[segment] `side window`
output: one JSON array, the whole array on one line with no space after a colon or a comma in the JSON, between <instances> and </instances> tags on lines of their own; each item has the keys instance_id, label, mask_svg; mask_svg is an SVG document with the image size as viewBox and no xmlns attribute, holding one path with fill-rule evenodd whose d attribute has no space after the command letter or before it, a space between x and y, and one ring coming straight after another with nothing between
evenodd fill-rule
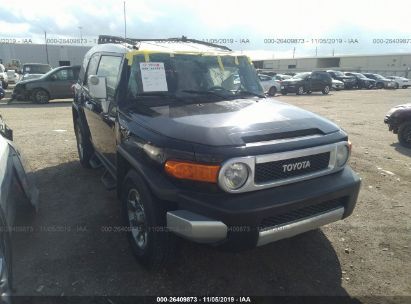
<instances>
[{"instance_id":1,"label":"side window","mask_svg":"<svg viewBox=\"0 0 411 304\"><path fill-rule=\"evenodd\" d=\"M84 80L84 84L87 85L88 77L90 75L95 75L96 73L100 57L100 55L98 54L94 54L91 58L88 65Z\"/></svg>"},{"instance_id":2,"label":"side window","mask_svg":"<svg viewBox=\"0 0 411 304\"><path fill-rule=\"evenodd\" d=\"M316 79L314 80L320 79L320 76L319 75L321 74L317 73L312 73L311 75L311 79Z\"/></svg>"},{"instance_id":3,"label":"side window","mask_svg":"<svg viewBox=\"0 0 411 304\"><path fill-rule=\"evenodd\" d=\"M53 74L53 78L56 80L64 81L65 80L72 80L74 79L73 70L71 69L63 69Z\"/></svg>"},{"instance_id":4,"label":"side window","mask_svg":"<svg viewBox=\"0 0 411 304\"><path fill-rule=\"evenodd\" d=\"M120 66L122 61L122 57L116 56L110 56L102 55L99 66L98 65L97 75L106 77L107 91L108 95L113 97L115 92L116 87L118 82L118 78L120 73Z\"/></svg>"}]
</instances>

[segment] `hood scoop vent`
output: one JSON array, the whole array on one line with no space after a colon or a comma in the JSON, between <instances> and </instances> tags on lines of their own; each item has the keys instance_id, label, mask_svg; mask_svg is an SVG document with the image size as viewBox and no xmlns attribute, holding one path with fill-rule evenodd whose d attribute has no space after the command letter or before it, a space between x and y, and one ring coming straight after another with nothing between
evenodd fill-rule
<instances>
[{"instance_id":1,"label":"hood scoop vent","mask_svg":"<svg viewBox=\"0 0 411 304\"><path fill-rule=\"evenodd\" d=\"M322 131L316 128L311 128L313 129L308 129L291 131L276 133L256 135L244 136L243 135L242 139L246 144L249 143L262 142L279 140L290 139L290 140L295 139L301 137L319 135L317 136L325 135Z\"/></svg>"}]
</instances>

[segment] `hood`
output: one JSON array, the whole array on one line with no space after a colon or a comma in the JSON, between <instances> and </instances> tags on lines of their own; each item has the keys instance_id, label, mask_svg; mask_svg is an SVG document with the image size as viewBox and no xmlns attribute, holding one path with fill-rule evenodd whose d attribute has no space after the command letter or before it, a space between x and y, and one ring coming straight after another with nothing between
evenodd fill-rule
<instances>
[{"instance_id":1,"label":"hood","mask_svg":"<svg viewBox=\"0 0 411 304\"><path fill-rule=\"evenodd\" d=\"M411 111L411 103L407 103L407 104L398 105L390 109L386 115L387 116L391 116L391 115L395 116L400 113L404 111L408 111L407 112Z\"/></svg>"},{"instance_id":2,"label":"hood","mask_svg":"<svg viewBox=\"0 0 411 304\"><path fill-rule=\"evenodd\" d=\"M283 79L282 84L287 84L296 83L301 81L304 79L296 78L291 78L289 79L284 80Z\"/></svg>"},{"instance_id":3,"label":"hood","mask_svg":"<svg viewBox=\"0 0 411 304\"><path fill-rule=\"evenodd\" d=\"M19 81L16 85L16 86L19 85L23 85L31 83L34 83L42 80L41 77L43 76L40 76L40 77L32 79L28 79Z\"/></svg>"},{"instance_id":4,"label":"hood","mask_svg":"<svg viewBox=\"0 0 411 304\"><path fill-rule=\"evenodd\" d=\"M128 111L132 120L149 129L164 136L193 143L203 144L213 146L240 146L252 142L307 135L312 134L327 134L339 131L339 127L324 118L297 107L270 99L238 99L200 104L181 104L144 108L140 107Z\"/></svg>"}]
</instances>

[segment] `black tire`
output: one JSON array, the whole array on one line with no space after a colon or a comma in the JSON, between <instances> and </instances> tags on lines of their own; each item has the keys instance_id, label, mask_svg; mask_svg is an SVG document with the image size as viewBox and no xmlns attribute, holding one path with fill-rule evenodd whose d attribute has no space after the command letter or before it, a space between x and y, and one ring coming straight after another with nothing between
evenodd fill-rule
<instances>
[{"instance_id":1,"label":"black tire","mask_svg":"<svg viewBox=\"0 0 411 304\"><path fill-rule=\"evenodd\" d=\"M377 83L376 87L378 88L376 89L380 89L384 88L384 84L380 83Z\"/></svg>"},{"instance_id":2,"label":"black tire","mask_svg":"<svg viewBox=\"0 0 411 304\"><path fill-rule=\"evenodd\" d=\"M302 95L304 93L304 89L303 86L299 86L297 89L296 94L298 95Z\"/></svg>"},{"instance_id":3,"label":"black tire","mask_svg":"<svg viewBox=\"0 0 411 304\"><path fill-rule=\"evenodd\" d=\"M152 194L143 178L135 171L131 170L125 177L122 188L122 205L124 220L127 226L127 235L133 252L138 262L145 267L149 269L159 269L165 266L171 259L176 247L176 237L166 229L166 211L158 200Z\"/></svg>"},{"instance_id":4,"label":"black tire","mask_svg":"<svg viewBox=\"0 0 411 304\"><path fill-rule=\"evenodd\" d=\"M311 93L312 95L312 91L307 91L306 94L310 95Z\"/></svg>"},{"instance_id":5,"label":"black tire","mask_svg":"<svg viewBox=\"0 0 411 304\"><path fill-rule=\"evenodd\" d=\"M4 82L2 82L2 85L3 89L7 89L8 87L8 83Z\"/></svg>"},{"instance_id":6,"label":"black tire","mask_svg":"<svg viewBox=\"0 0 411 304\"><path fill-rule=\"evenodd\" d=\"M277 90L275 86L274 86L270 88L268 92L268 95L271 96L275 96L277 92Z\"/></svg>"},{"instance_id":7,"label":"black tire","mask_svg":"<svg viewBox=\"0 0 411 304\"><path fill-rule=\"evenodd\" d=\"M407 89L409 87L405 86L402 86L402 89Z\"/></svg>"},{"instance_id":8,"label":"black tire","mask_svg":"<svg viewBox=\"0 0 411 304\"><path fill-rule=\"evenodd\" d=\"M406 122L401 124L398 130L398 139L401 145L408 148L411 148L411 122Z\"/></svg>"},{"instance_id":9,"label":"black tire","mask_svg":"<svg viewBox=\"0 0 411 304\"><path fill-rule=\"evenodd\" d=\"M327 84L322 90L322 94L326 95L329 94L330 90L330 88Z\"/></svg>"},{"instance_id":10,"label":"black tire","mask_svg":"<svg viewBox=\"0 0 411 304\"><path fill-rule=\"evenodd\" d=\"M283 95L287 95L289 93L286 91L281 91L282 96Z\"/></svg>"},{"instance_id":11,"label":"black tire","mask_svg":"<svg viewBox=\"0 0 411 304\"><path fill-rule=\"evenodd\" d=\"M50 98L49 94L46 90L42 89L36 89L32 92L31 97L33 102L39 104L45 104L49 103Z\"/></svg>"},{"instance_id":12,"label":"black tire","mask_svg":"<svg viewBox=\"0 0 411 304\"><path fill-rule=\"evenodd\" d=\"M88 135L82 126L81 121L79 117L77 117L75 121L74 128L77 143L77 147L79 158L81 165L85 168L91 168L90 161L94 153L94 150L91 143Z\"/></svg>"},{"instance_id":13,"label":"black tire","mask_svg":"<svg viewBox=\"0 0 411 304\"><path fill-rule=\"evenodd\" d=\"M400 84L396 83L395 89L399 89L399 85Z\"/></svg>"}]
</instances>

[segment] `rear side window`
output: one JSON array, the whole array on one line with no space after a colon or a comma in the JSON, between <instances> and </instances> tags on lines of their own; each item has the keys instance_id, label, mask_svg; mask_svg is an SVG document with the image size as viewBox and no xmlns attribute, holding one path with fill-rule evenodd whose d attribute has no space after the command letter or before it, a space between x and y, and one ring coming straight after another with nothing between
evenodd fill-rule
<instances>
[{"instance_id":1,"label":"rear side window","mask_svg":"<svg viewBox=\"0 0 411 304\"><path fill-rule=\"evenodd\" d=\"M107 94L110 96L114 96L116 86L117 86L119 74L120 72L120 66L122 61L122 57L116 56L110 56L103 55L101 58L99 66L98 65L97 75L106 77L107 90Z\"/></svg>"}]
</instances>

